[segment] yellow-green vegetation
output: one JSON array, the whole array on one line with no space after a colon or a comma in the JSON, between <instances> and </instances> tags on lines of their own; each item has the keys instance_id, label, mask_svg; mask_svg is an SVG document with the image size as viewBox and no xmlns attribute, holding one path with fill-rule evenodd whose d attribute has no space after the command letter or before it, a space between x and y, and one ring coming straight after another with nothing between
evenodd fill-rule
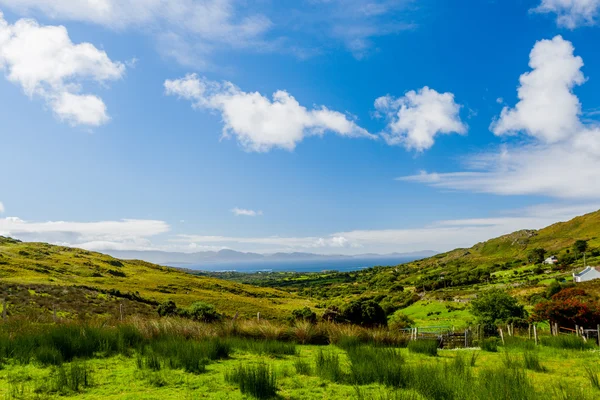
<instances>
[{"instance_id":1,"label":"yellow-green vegetation","mask_svg":"<svg viewBox=\"0 0 600 400\"><path fill-rule=\"evenodd\" d=\"M194 276L174 268L165 267L141 261L131 261L119 260L100 253L42 243L23 243L12 239L0 237L0 298L7 298L9 312L28 309L31 313L51 314L55 306L62 315L76 315L78 310L90 314L119 314L119 304L129 299L124 308L127 313L148 314L148 306L155 307L156 303L172 299L179 306L187 306L200 300L214 305L218 311L232 317L237 313L241 316L256 316L259 311L264 318L283 319L290 315L292 310L313 305L312 301L277 289L255 287L208 277ZM44 295L53 299L43 300Z\"/></svg>"},{"instance_id":2,"label":"yellow-green vegetation","mask_svg":"<svg viewBox=\"0 0 600 400\"><path fill-rule=\"evenodd\" d=\"M592 399L600 397L599 378L600 352L595 344L587 343L575 348L557 343L550 337L543 336L539 345L523 337L510 337L494 351L484 351L477 348L432 351L431 342L424 341L408 348L362 343L358 336L347 335L335 345L300 345L292 337L285 342L267 341L241 337L232 324L211 325L173 319L136 321L112 326L60 324L42 325L20 320L10 320L0 324L0 396L7 399L76 397L86 399L187 399L205 398L218 399L269 398L274 394L281 399L413 399L417 400L504 399ZM331 329L347 329L343 326L332 325ZM573 336L568 341L583 341Z\"/></svg>"}]
</instances>

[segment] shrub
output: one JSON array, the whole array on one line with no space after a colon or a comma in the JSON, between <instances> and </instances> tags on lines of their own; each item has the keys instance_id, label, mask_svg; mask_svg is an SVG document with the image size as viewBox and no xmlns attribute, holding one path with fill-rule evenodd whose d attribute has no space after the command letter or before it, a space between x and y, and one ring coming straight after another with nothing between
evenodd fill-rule
<instances>
[{"instance_id":1,"label":"shrub","mask_svg":"<svg viewBox=\"0 0 600 400\"><path fill-rule=\"evenodd\" d=\"M399 330L409 328L415 324L414 320L413 320L401 311L396 311L388 320L388 324L391 330Z\"/></svg>"},{"instance_id":2,"label":"shrub","mask_svg":"<svg viewBox=\"0 0 600 400\"><path fill-rule=\"evenodd\" d=\"M292 318L295 320L299 320L306 321L312 323L316 323L317 319L317 314L308 307L303 307L305 308L293 310L292 314Z\"/></svg>"},{"instance_id":3,"label":"shrub","mask_svg":"<svg viewBox=\"0 0 600 400\"><path fill-rule=\"evenodd\" d=\"M177 315L178 311L178 309L174 301L169 300L160 304L157 309L158 315L162 317L169 316L173 316Z\"/></svg>"},{"instance_id":4,"label":"shrub","mask_svg":"<svg viewBox=\"0 0 600 400\"><path fill-rule=\"evenodd\" d=\"M194 320L209 323L217 321L223 317L218 313L213 305L207 303L201 302L194 302L188 309L180 311L180 315L184 317L190 318Z\"/></svg>"},{"instance_id":5,"label":"shrub","mask_svg":"<svg viewBox=\"0 0 600 400\"><path fill-rule=\"evenodd\" d=\"M353 300L342 312L342 318L347 321L353 324L365 326L387 326L387 318L385 312L379 304L372 300Z\"/></svg>"},{"instance_id":6,"label":"shrub","mask_svg":"<svg viewBox=\"0 0 600 400\"><path fill-rule=\"evenodd\" d=\"M259 365L245 366L241 365L226 374L225 378L227 382L238 385L242 394L247 394L259 399L268 399L274 397L277 391L277 382L275 373L270 367L264 364L257 364Z\"/></svg>"},{"instance_id":7,"label":"shrub","mask_svg":"<svg viewBox=\"0 0 600 400\"><path fill-rule=\"evenodd\" d=\"M505 322L512 318L527 318L527 313L523 305L520 305L516 299L500 289L491 289L480 294L476 299L471 302L471 308L473 315L477 318L479 323L483 324L488 332L495 332L495 325Z\"/></svg>"},{"instance_id":8,"label":"shrub","mask_svg":"<svg viewBox=\"0 0 600 400\"><path fill-rule=\"evenodd\" d=\"M437 356L438 354L439 342L436 340L432 340L426 339L428 340L413 340L408 343L408 348L410 352L424 354L432 356Z\"/></svg>"}]
</instances>

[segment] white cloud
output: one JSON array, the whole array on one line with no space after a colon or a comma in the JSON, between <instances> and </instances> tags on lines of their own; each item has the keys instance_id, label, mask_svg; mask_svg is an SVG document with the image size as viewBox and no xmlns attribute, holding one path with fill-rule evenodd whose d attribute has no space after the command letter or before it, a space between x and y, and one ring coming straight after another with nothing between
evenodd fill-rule
<instances>
[{"instance_id":1,"label":"white cloud","mask_svg":"<svg viewBox=\"0 0 600 400\"><path fill-rule=\"evenodd\" d=\"M522 132L533 140L525 144L520 143L503 146L500 151L471 155L467 160L467 171L447 173L431 173L423 172L400 180L419 182L436 187L506 195L544 195L549 197L579 199L586 198L600 198L600 186L593 183L600 181L600 169L593 167L600 162L600 128L586 125L580 120L581 106L578 99L572 92L573 86L586 81L580 69L583 65L581 58L574 56L572 44L558 36L553 39L537 42L531 54L531 66L533 70L521 76L519 95L520 101L514 109L504 108L499 119L492 124L491 128L497 134Z\"/></svg>"},{"instance_id":2,"label":"white cloud","mask_svg":"<svg viewBox=\"0 0 600 400\"><path fill-rule=\"evenodd\" d=\"M539 6L531 11L541 13L552 13L557 15L557 24L562 27L573 29L583 25L592 25L596 23L596 19L600 10L600 0L542 0Z\"/></svg>"},{"instance_id":3,"label":"white cloud","mask_svg":"<svg viewBox=\"0 0 600 400\"><path fill-rule=\"evenodd\" d=\"M117 30L135 29L148 33L155 37L162 53L175 59L181 63L206 66L208 54L224 47L231 48L251 48L260 50L271 45L261 38L271 27L272 23L266 16L252 11L252 7L247 7L248 13L243 13L241 4L232 0L76 0L0 0L0 5L4 5L21 14L35 15L40 13L51 18L63 21L70 20L89 22ZM170 47L166 42L176 45Z\"/></svg>"},{"instance_id":4,"label":"white cloud","mask_svg":"<svg viewBox=\"0 0 600 400\"><path fill-rule=\"evenodd\" d=\"M3 203L1 201L0 203L0 214L5 212L5 208Z\"/></svg>"},{"instance_id":5,"label":"white cloud","mask_svg":"<svg viewBox=\"0 0 600 400\"><path fill-rule=\"evenodd\" d=\"M236 216L248 216L252 217L259 216L263 214L262 211L258 211L247 209L243 209L236 207L231 210L231 212Z\"/></svg>"},{"instance_id":6,"label":"white cloud","mask_svg":"<svg viewBox=\"0 0 600 400\"><path fill-rule=\"evenodd\" d=\"M104 102L97 95L81 94L83 81L102 83L121 78L126 70L122 63L112 61L104 51L100 51L90 43L75 44L71 42L67 30L62 26L40 26L35 20L21 19L12 25L7 23L0 11L0 68L4 70L8 80L21 86L27 96L43 98L59 119L64 120L74 125L98 126L110 120Z\"/></svg>"},{"instance_id":7,"label":"white cloud","mask_svg":"<svg viewBox=\"0 0 600 400\"><path fill-rule=\"evenodd\" d=\"M167 95L175 95L191 101L195 108L207 109L220 112L224 123L223 136L228 137L234 136L246 151L266 152L274 148L293 150L306 136L323 135L327 130L346 137L356 137L377 138L357 125L352 118L339 112L329 110L324 106L310 110L299 104L295 98L285 91L274 92L272 100L257 92L244 92L230 82L220 83L201 78L194 74L188 74L184 78L173 80L166 80L164 84Z\"/></svg>"},{"instance_id":8,"label":"white cloud","mask_svg":"<svg viewBox=\"0 0 600 400\"><path fill-rule=\"evenodd\" d=\"M402 145L408 149L414 149L418 151L426 150L433 146L435 137L440 134L449 134L453 133L466 134L467 126L461 122L459 113L461 106L454 101L454 95L450 93L440 93L428 87L424 87L417 91L409 91L405 96L396 99L388 95L377 99L374 104L377 112L385 115L389 121L386 132L382 135L390 145Z\"/></svg>"},{"instance_id":9,"label":"white cloud","mask_svg":"<svg viewBox=\"0 0 600 400\"><path fill-rule=\"evenodd\" d=\"M537 42L530 54L530 60L529 65L533 71L521 75L518 93L519 101L513 110L507 107L502 110L500 118L492 123L491 129L496 135L513 134L521 131L544 142L553 143L569 137L580 128L579 114L581 113L581 105L578 99L572 92L573 86L584 84L585 78L581 70L583 63L581 57L575 56L573 45L559 36L549 40L544 40Z\"/></svg>"},{"instance_id":10,"label":"white cloud","mask_svg":"<svg viewBox=\"0 0 600 400\"><path fill-rule=\"evenodd\" d=\"M191 244L198 246L219 246L243 251L278 252L307 251L324 254L359 254L367 252L387 253L392 252L409 252L423 250L447 251L459 247L468 247L485 240L523 229L539 229L560 221L565 221L577 216L600 208L600 203L576 204L543 204L524 209L514 210L495 216L489 217L438 221L427 226L407 229L357 230L333 233L325 236L289 237L272 236L268 237L205 236L199 235L178 235L169 241L174 245L187 247Z\"/></svg>"},{"instance_id":11,"label":"white cloud","mask_svg":"<svg viewBox=\"0 0 600 400\"><path fill-rule=\"evenodd\" d=\"M169 231L169 226L164 221L127 219L119 221L80 222L59 221L39 222L26 221L16 217L0 218L0 236L8 236L27 241L42 241L57 244L64 244L94 250L109 249L138 249L151 247L149 238Z\"/></svg>"}]
</instances>

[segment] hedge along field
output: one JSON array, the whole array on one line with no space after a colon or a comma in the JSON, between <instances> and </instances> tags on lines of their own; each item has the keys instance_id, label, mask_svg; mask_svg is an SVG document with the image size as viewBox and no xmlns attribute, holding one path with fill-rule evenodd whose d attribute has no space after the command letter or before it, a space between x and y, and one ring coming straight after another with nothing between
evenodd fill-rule
<instances>
[{"instance_id":1,"label":"hedge along field","mask_svg":"<svg viewBox=\"0 0 600 400\"><path fill-rule=\"evenodd\" d=\"M135 321L117 326L43 325L22 321L12 321L0 325L0 396L7 399L58 398L69 396L91 399L178 399L211 398L217 399L266 398L275 391L277 398L290 399L465 399L592 399L600 397L599 379L600 353L592 343L577 348L571 341L540 341L548 344L537 346L526 339L512 338L491 351L469 349L459 350L438 350L437 353L412 351L399 342L390 347L383 342L364 341L365 332L340 325L337 344L321 345L299 345L296 338L285 341L246 335L251 326L242 324L236 329L173 319ZM252 323L252 329L260 333L261 326ZM263 325L263 333L275 327Z\"/></svg>"}]
</instances>

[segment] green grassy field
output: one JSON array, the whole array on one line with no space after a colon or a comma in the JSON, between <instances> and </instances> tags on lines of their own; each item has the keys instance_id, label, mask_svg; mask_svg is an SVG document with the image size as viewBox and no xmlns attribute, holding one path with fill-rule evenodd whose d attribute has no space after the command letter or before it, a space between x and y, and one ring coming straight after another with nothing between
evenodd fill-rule
<instances>
[{"instance_id":1,"label":"green grassy field","mask_svg":"<svg viewBox=\"0 0 600 400\"><path fill-rule=\"evenodd\" d=\"M594 399L600 397L600 387L596 387L592 376L599 377L600 353L594 345L585 350L568 350L543 345L535 346L533 341L513 339L495 352L482 351L477 348L437 351L437 357L416 353L408 349L361 346L350 342L324 346L268 343L247 339L223 339L229 350L206 364L202 371L188 372L179 365L170 365L172 352L151 352L149 348L161 349L156 343L169 343L165 336L143 341L146 347L134 347L133 333L126 329L121 331L130 337L131 349L115 348L116 354L105 350L59 363L51 361L45 367L40 360L48 362L47 354L42 358L38 350L32 350L32 358L24 360L21 346L2 341L1 350L11 349L20 357L12 358L3 354L0 372L0 397L7 399L56 398L71 396L84 399L241 399L253 397L241 393L239 385L226 378L240 367L266 366L274 375L277 399L460 399L464 398L483 399ZM73 366L87 372L76 389L70 388ZM324 356L340 364L336 374L331 367L321 363ZM55 338L55 347L65 355L65 347L74 348ZM185 339L181 343L202 346L203 340ZM372 375L373 370L387 370L390 375ZM147 362L153 354L161 354L150 367ZM62 384L58 384L62 372L66 378ZM378 363L375 357L383 357L385 364ZM525 363L525 355L536 362ZM501 392L506 397L494 397ZM44 331L47 337L52 331Z\"/></svg>"}]
</instances>

